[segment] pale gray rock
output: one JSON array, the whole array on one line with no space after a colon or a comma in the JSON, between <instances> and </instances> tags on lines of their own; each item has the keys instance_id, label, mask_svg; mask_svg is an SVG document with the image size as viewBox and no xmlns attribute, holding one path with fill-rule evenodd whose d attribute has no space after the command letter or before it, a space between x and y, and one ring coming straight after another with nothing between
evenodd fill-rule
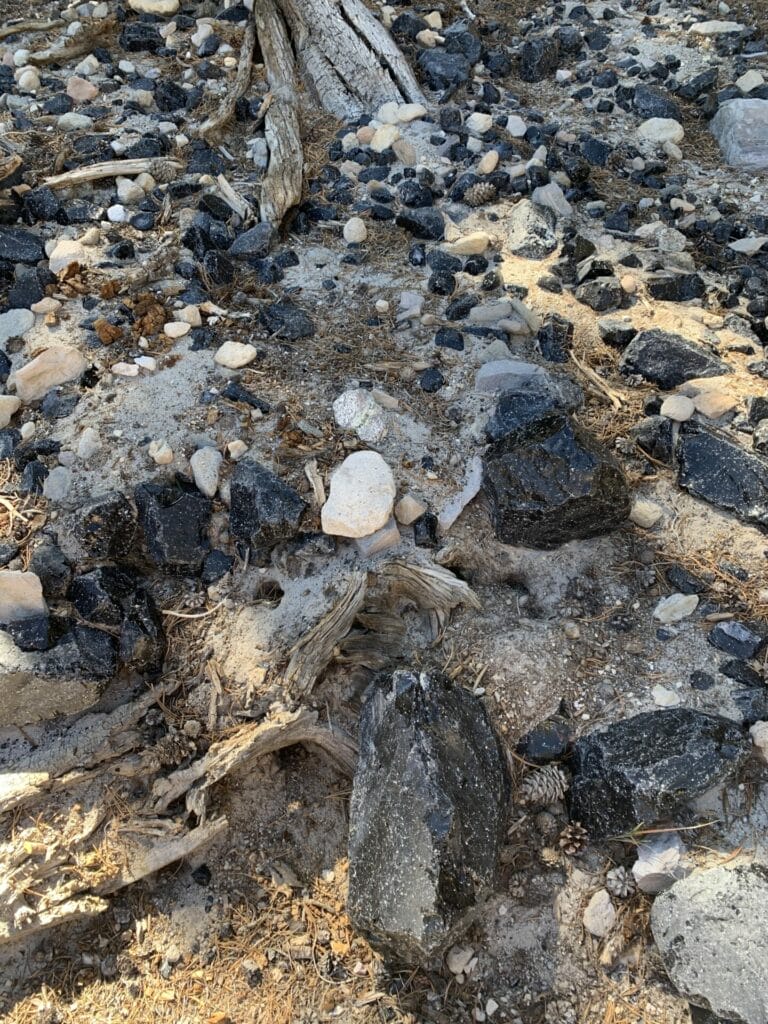
<instances>
[{"instance_id":1,"label":"pale gray rock","mask_svg":"<svg viewBox=\"0 0 768 1024\"><path fill-rule=\"evenodd\" d=\"M676 883L655 900L651 914L651 928L667 971L675 987L695 1005L708 1009L718 1016L742 1024L768 1024L768 868L751 863L733 868L721 867L695 874Z\"/></svg>"},{"instance_id":2,"label":"pale gray rock","mask_svg":"<svg viewBox=\"0 0 768 1024\"><path fill-rule=\"evenodd\" d=\"M721 105L710 123L710 128L727 162L732 165L757 170L768 168L768 100L755 98L729 100Z\"/></svg>"}]
</instances>

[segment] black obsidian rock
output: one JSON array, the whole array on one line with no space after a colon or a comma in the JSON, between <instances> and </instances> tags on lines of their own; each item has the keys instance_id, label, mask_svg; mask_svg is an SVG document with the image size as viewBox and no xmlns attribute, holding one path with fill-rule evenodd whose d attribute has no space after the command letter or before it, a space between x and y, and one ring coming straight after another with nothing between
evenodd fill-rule
<instances>
[{"instance_id":1,"label":"black obsidian rock","mask_svg":"<svg viewBox=\"0 0 768 1024\"><path fill-rule=\"evenodd\" d=\"M570 796L571 818L580 822L592 837L598 839L621 834L641 824L650 824L673 813L680 806L736 773L749 756L750 745L739 726L727 719L686 708L674 708L642 713L584 737L575 744L572 762L573 778Z\"/></svg>"},{"instance_id":2,"label":"black obsidian rock","mask_svg":"<svg viewBox=\"0 0 768 1024\"><path fill-rule=\"evenodd\" d=\"M292 537L296 534L306 504L296 491L268 469L250 459L242 459L236 466L231 482L230 527L233 535L248 542L257 548L272 545L278 541Z\"/></svg>"},{"instance_id":3,"label":"black obsidian rock","mask_svg":"<svg viewBox=\"0 0 768 1024\"><path fill-rule=\"evenodd\" d=\"M350 810L348 910L355 925L377 949L394 962L420 963L441 952L470 922L496 884L500 853L504 841L509 785L505 760L481 700L443 679L400 670L374 683L367 693L361 717L360 755L354 779Z\"/></svg>"},{"instance_id":4,"label":"black obsidian rock","mask_svg":"<svg viewBox=\"0 0 768 1024\"><path fill-rule=\"evenodd\" d=\"M768 460L741 447L722 435L694 426L686 426L679 439L677 449L679 464L678 483L691 493L717 506L733 513L745 521L768 527Z\"/></svg>"},{"instance_id":5,"label":"black obsidian rock","mask_svg":"<svg viewBox=\"0 0 768 1024\"><path fill-rule=\"evenodd\" d=\"M198 571L209 549L207 534L211 513L211 502L201 494L192 482L178 475L174 481L151 481L138 485L134 492L139 522L143 532L149 558L156 566L181 571Z\"/></svg>"},{"instance_id":6,"label":"black obsidian rock","mask_svg":"<svg viewBox=\"0 0 768 1024\"><path fill-rule=\"evenodd\" d=\"M628 485L620 468L603 446L565 416L546 416L490 445L483 459L483 488L491 503L491 516L497 537L504 543L547 549L572 540L601 535L619 527L629 515L630 501Z\"/></svg>"},{"instance_id":7,"label":"black obsidian rock","mask_svg":"<svg viewBox=\"0 0 768 1024\"><path fill-rule=\"evenodd\" d=\"M688 341L682 336L658 329L640 331L625 349L620 364L620 371L626 375L639 375L667 391L693 378L717 376L730 372L729 367L703 347Z\"/></svg>"}]
</instances>

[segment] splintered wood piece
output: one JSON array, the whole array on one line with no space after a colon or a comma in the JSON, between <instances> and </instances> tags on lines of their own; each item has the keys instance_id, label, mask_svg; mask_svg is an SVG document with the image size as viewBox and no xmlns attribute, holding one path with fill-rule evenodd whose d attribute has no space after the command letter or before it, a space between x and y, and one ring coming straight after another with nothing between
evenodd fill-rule
<instances>
[{"instance_id":1,"label":"splintered wood piece","mask_svg":"<svg viewBox=\"0 0 768 1024\"><path fill-rule=\"evenodd\" d=\"M355 767L357 751L351 739L338 729L318 723L317 712L301 709L294 712L285 712L261 723L244 726L233 735L212 745L204 756L187 767L155 782L152 791L153 810L157 813L165 811L173 801L190 791L187 801L188 807L198 813L204 808L199 798L202 793L233 771L246 769L259 758L280 749L297 744L310 744L319 747L331 756L344 771L351 775ZM202 783L195 791L191 788L198 782Z\"/></svg>"},{"instance_id":2,"label":"splintered wood piece","mask_svg":"<svg viewBox=\"0 0 768 1024\"><path fill-rule=\"evenodd\" d=\"M118 159L80 167L70 171L44 179L43 184L52 189L71 187L107 178L120 176L133 177L143 173L149 173L159 181L169 181L183 169L183 165L178 161L162 158L137 158L135 159Z\"/></svg>"},{"instance_id":3,"label":"splintered wood piece","mask_svg":"<svg viewBox=\"0 0 768 1024\"><path fill-rule=\"evenodd\" d=\"M461 604L477 609L481 607L479 600L468 584L443 567L437 566L423 566L410 563L392 562L383 567L381 571L381 581L388 585L390 598L402 598L413 602L417 607L442 612L448 611Z\"/></svg>"},{"instance_id":4,"label":"splintered wood piece","mask_svg":"<svg viewBox=\"0 0 768 1024\"><path fill-rule=\"evenodd\" d=\"M279 225L287 211L301 200L303 180L303 155L298 108L298 84L295 76L293 51L286 26L274 0L260 0L254 6L253 17L266 68L267 78L273 98L264 114L264 131L269 153L269 163L261 185L260 208L260 220Z\"/></svg>"},{"instance_id":5,"label":"splintered wood piece","mask_svg":"<svg viewBox=\"0 0 768 1024\"><path fill-rule=\"evenodd\" d=\"M349 633L358 612L362 609L367 589L367 576L363 573L354 573L343 596L319 622L295 644L290 653L290 660L283 679L290 692L299 695L309 693L320 675L331 661L335 647Z\"/></svg>"},{"instance_id":6,"label":"splintered wood piece","mask_svg":"<svg viewBox=\"0 0 768 1024\"><path fill-rule=\"evenodd\" d=\"M130 727L139 721L157 701L171 694L180 684L180 680L173 680L106 714L90 714L78 721L59 738L46 746L37 748L26 757L11 765L0 774L0 815L29 802L43 794L73 783L80 777L71 775L77 768L89 773L97 766L117 758L139 744L141 738Z\"/></svg>"},{"instance_id":7,"label":"splintered wood piece","mask_svg":"<svg viewBox=\"0 0 768 1024\"><path fill-rule=\"evenodd\" d=\"M227 124L233 119L237 102L247 91L250 84L256 41L256 26L253 18L249 18L241 46L238 67L234 83L231 88L227 90L217 110L201 124L198 130L198 135L208 141L216 137Z\"/></svg>"},{"instance_id":8,"label":"splintered wood piece","mask_svg":"<svg viewBox=\"0 0 768 1024\"><path fill-rule=\"evenodd\" d=\"M0 27L0 41L18 34L25 33L49 31L61 27L66 23L61 20L54 20L42 21L31 20L7 24Z\"/></svg>"}]
</instances>

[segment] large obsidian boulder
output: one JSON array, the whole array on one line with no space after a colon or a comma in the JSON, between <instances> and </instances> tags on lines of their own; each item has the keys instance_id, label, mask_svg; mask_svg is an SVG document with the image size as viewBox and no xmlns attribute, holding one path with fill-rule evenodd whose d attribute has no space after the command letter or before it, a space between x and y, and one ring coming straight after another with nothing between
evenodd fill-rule
<instances>
[{"instance_id":1,"label":"large obsidian boulder","mask_svg":"<svg viewBox=\"0 0 768 1024\"><path fill-rule=\"evenodd\" d=\"M687 708L675 708L642 713L585 736L575 744L571 766L574 774L571 790L571 818L580 822L594 839L619 835L641 824L650 824L671 814L682 805L736 773L750 755L750 744L738 724L728 719Z\"/></svg>"},{"instance_id":2,"label":"large obsidian boulder","mask_svg":"<svg viewBox=\"0 0 768 1024\"><path fill-rule=\"evenodd\" d=\"M367 693L361 719L359 761L354 780L350 811L350 862L349 913L355 925L376 948L395 961L418 964L441 952L468 924L494 886L504 837L509 785L505 759L481 701L462 688L425 674L399 671L374 683Z\"/></svg>"},{"instance_id":3,"label":"large obsidian boulder","mask_svg":"<svg viewBox=\"0 0 768 1024\"><path fill-rule=\"evenodd\" d=\"M630 497L627 482L619 466L599 442L565 416L549 414L532 421L490 445L483 460L483 489L490 501L492 518L497 536L503 543L547 549L569 541L604 534L620 526L629 515Z\"/></svg>"}]
</instances>

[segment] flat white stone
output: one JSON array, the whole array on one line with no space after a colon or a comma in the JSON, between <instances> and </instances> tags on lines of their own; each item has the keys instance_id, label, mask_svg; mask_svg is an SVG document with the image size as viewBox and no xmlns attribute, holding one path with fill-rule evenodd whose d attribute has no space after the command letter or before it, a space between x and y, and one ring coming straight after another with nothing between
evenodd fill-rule
<instances>
[{"instance_id":1,"label":"flat white stone","mask_svg":"<svg viewBox=\"0 0 768 1024\"><path fill-rule=\"evenodd\" d=\"M247 343L228 341L221 345L214 355L214 362L223 367L233 369L239 369L249 364L256 358L257 350L254 346Z\"/></svg>"},{"instance_id":2,"label":"flat white stone","mask_svg":"<svg viewBox=\"0 0 768 1024\"><path fill-rule=\"evenodd\" d=\"M196 486L206 497L213 498L218 490L221 466L223 461L223 456L216 448L209 446L198 449L190 458L190 466Z\"/></svg>"},{"instance_id":3,"label":"flat white stone","mask_svg":"<svg viewBox=\"0 0 768 1024\"><path fill-rule=\"evenodd\" d=\"M93 128L94 122L89 116L72 111L59 116L57 122L57 126L60 131L71 131L88 130Z\"/></svg>"},{"instance_id":4,"label":"flat white stone","mask_svg":"<svg viewBox=\"0 0 768 1024\"><path fill-rule=\"evenodd\" d=\"M43 397L51 388L82 376L88 366L88 362L79 351L71 347L57 346L43 351L28 363L15 372L12 377L18 397L24 402L31 402Z\"/></svg>"},{"instance_id":5,"label":"flat white stone","mask_svg":"<svg viewBox=\"0 0 768 1024\"><path fill-rule=\"evenodd\" d=\"M591 898L583 914L583 923L586 930L596 938L603 938L607 936L613 927L617 916L608 892L604 889L600 889Z\"/></svg>"},{"instance_id":6,"label":"flat white stone","mask_svg":"<svg viewBox=\"0 0 768 1024\"><path fill-rule=\"evenodd\" d=\"M536 364L514 359L502 359L485 362L479 369L476 376L475 386L478 391L485 393L491 393L507 389L522 379L547 376L545 370Z\"/></svg>"},{"instance_id":7,"label":"flat white stone","mask_svg":"<svg viewBox=\"0 0 768 1024\"><path fill-rule=\"evenodd\" d=\"M757 170L768 168L768 100L755 98L732 99L721 104L710 123L710 130L714 136L727 162L732 165Z\"/></svg>"},{"instance_id":8,"label":"flat white stone","mask_svg":"<svg viewBox=\"0 0 768 1024\"><path fill-rule=\"evenodd\" d=\"M372 451L361 451L350 454L331 475L329 497L321 512L322 529L326 534L352 538L364 538L385 526L390 519L396 490L392 471L380 454Z\"/></svg>"},{"instance_id":9,"label":"flat white stone","mask_svg":"<svg viewBox=\"0 0 768 1024\"><path fill-rule=\"evenodd\" d=\"M690 27L689 32L694 35L707 36L712 36L722 34L739 32L743 30L744 26L738 22L719 20L710 20L696 23Z\"/></svg>"},{"instance_id":10,"label":"flat white stone","mask_svg":"<svg viewBox=\"0 0 768 1024\"><path fill-rule=\"evenodd\" d=\"M752 742L763 761L768 762L768 721L757 721L750 727L749 731Z\"/></svg>"},{"instance_id":11,"label":"flat white stone","mask_svg":"<svg viewBox=\"0 0 768 1024\"><path fill-rule=\"evenodd\" d=\"M138 13L151 14L162 16L168 16L177 13L180 5L179 0L126 0L130 9Z\"/></svg>"},{"instance_id":12,"label":"flat white stone","mask_svg":"<svg viewBox=\"0 0 768 1024\"><path fill-rule=\"evenodd\" d=\"M12 309L0 315L0 345L4 345L9 340L23 336L34 324L36 315L29 309Z\"/></svg>"},{"instance_id":13,"label":"flat white stone","mask_svg":"<svg viewBox=\"0 0 768 1024\"><path fill-rule=\"evenodd\" d=\"M64 466L57 466L52 469L43 483L43 496L54 502L61 501L67 496L71 488L73 477L72 471L68 468Z\"/></svg>"},{"instance_id":14,"label":"flat white stone","mask_svg":"<svg viewBox=\"0 0 768 1024\"><path fill-rule=\"evenodd\" d=\"M670 832L642 840L637 847L637 859L631 870L638 887L641 891L651 895L655 895L671 887L675 882L690 873L691 868L683 863L686 848L676 833Z\"/></svg>"},{"instance_id":15,"label":"flat white stone","mask_svg":"<svg viewBox=\"0 0 768 1024\"><path fill-rule=\"evenodd\" d=\"M0 622L7 624L21 621L47 613L47 607L43 596L42 585L38 576L31 572L4 570L0 575Z\"/></svg>"},{"instance_id":16,"label":"flat white stone","mask_svg":"<svg viewBox=\"0 0 768 1024\"><path fill-rule=\"evenodd\" d=\"M527 126L523 119L517 115L510 115L507 120L506 130L510 136L519 138L524 136L527 130Z\"/></svg>"},{"instance_id":17,"label":"flat white stone","mask_svg":"<svg viewBox=\"0 0 768 1024\"><path fill-rule=\"evenodd\" d=\"M492 115L486 113L474 112L465 120L465 126L468 131L476 135L480 135L484 134L490 130L493 124L493 120Z\"/></svg>"},{"instance_id":18,"label":"flat white stone","mask_svg":"<svg viewBox=\"0 0 768 1024\"><path fill-rule=\"evenodd\" d=\"M752 255L759 251L768 241L768 234L761 236L753 236L735 240L735 241L728 243L728 247L732 250L741 254Z\"/></svg>"},{"instance_id":19,"label":"flat white stone","mask_svg":"<svg viewBox=\"0 0 768 1024\"><path fill-rule=\"evenodd\" d=\"M532 202L536 204L547 208L551 210L558 216L563 218L571 216L572 212L572 207L565 197L562 188L554 182L551 181L543 186L538 186L533 192L531 196Z\"/></svg>"},{"instance_id":20,"label":"flat white stone","mask_svg":"<svg viewBox=\"0 0 768 1024\"><path fill-rule=\"evenodd\" d=\"M400 123L409 123L415 120L421 119L425 117L427 113L427 109L422 104L416 103L401 104L397 109L397 118Z\"/></svg>"},{"instance_id":21,"label":"flat white stone","mask_svg":"<svg viewBox=\"0 0 768 1024\"><path fill-rule=\"evenodd\" d=\"M383 440L388 430L388 420L385 412L369 391L365 389L355 389L343 393L333 403L334 418L340 428L354 431L364 443L375 444Z\"/></svg>"},{"instance_id":22,"label":"flat white stone","mask_svg":"<svg viewBox=\"0 0 768 1024\"><path fill-rule=\"evenodd\" d=\"M346 242L351 244L356 243L361 243L367 239L368 231L365 223L363 219L359 217L351 217L345 224L343 230L343 237Z\"/></svg>"},{"instance_id":23,"label":"flat white stone","mask_svg":"<svg viewBox=\"0 0 768 1024\"><path fill-rule=\"evenodd\" d=\"M693 613L699 604L699 597L695 594L688 594L676 593L660 599L654 610L653 616L657 621L667 624L680 621Z\"/></svg>"},{"instance_id":24,"label":"flat white stone","mask_svg":"<svg viewBox=\"0 0 768 1024\"><path fill-rule=\"evenodd\" d=\"M165 335L170 338L176 340L185 336L192 330L192 325L187 322L177 320L165 323L163 330Z\"/></svg>"},{"instance_id":25,"label":"flat white stone","mask_svg":"<svg viewBox=\"0 0 768 1024\"><path fill-rule=\"evenodd\" d=\"M692 400L686 396L682 395L674 395L666 397L662 404L660 411L662 416L677 422L685 422L691 418L695 411L695 406Z\"/></svg>"},{"instance_id":26,"label":"flat white stone","mask_svg":"<svg viewBox=\"0 0 768 1024\"><path fill-rule=\"evenodd\" d=\"M660 144L667 142L678 143L684 138L684 130L682 125L676 120L669 118L657 118L646 119L637 129L638 136L643 140Z\"/></svg>"},{"instance_id":27,"label":"flat white stone","mask_svg":"<svg viewBox=\"0 0 768 1024\"><path fill-rule=\"evenodd\" d=\"M763 75L755 69L750 69L736 80L735 85L742 93L747 94L766 83Z\"/></svg>"},{"instance_id":28,"label":"flat white stone","mask_svg":"<svg viewBox=\"0 0 768 1024\"><path fill-rule=\"evenodd\" d=\"M68 239L60 239L55 242L49 257L49 268L53 274L58 274L74 262L86 266L92 262L94 257L84 246L80 241Z\"/></svg>"}]
</instances>

